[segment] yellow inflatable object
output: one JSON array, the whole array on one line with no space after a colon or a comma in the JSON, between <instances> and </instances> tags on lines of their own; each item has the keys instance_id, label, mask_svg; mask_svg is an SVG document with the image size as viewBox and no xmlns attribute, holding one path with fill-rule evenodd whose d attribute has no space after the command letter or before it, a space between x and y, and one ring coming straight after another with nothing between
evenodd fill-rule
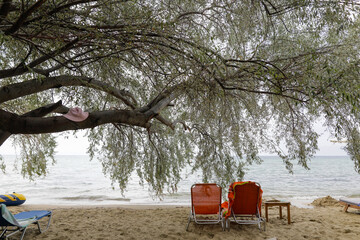
<instances>
[{"instance_id":1,"label":"yellow inflatable object","mask_svg":"<svg viewBox=\"0 0 360 240\"><path fill-rule=\"evenodd\" d=\"M26 200L25 196L23 194L13 193L12 194L8 194L0 195L0 204L5 204L7 206L15 206L23 204Z\"/></svg>"}]
</instances>

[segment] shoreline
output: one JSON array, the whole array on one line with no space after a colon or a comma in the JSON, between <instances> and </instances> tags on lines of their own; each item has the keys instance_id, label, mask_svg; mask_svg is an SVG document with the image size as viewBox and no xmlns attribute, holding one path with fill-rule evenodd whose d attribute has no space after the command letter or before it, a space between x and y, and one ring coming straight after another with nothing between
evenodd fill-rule
<instances>
[{"instance_id":1,"label":"shoreline","mask_svg":"<svg viewBox=\"0 0 360 240\"><path fill-rule=\"evenodd\" d=\"M54 208L89 208L104 207L108 207L113 208L113 207L136 208L154 208L161 207L165 208L182 207L190 207L191 204L190 199L190 194L189 197L188 203L178 202L180 203L169 203L158 201L160 202L142 203L125 203L121 201L117 203L104 203L100 202L94 203L95 202L89 203L78 200L78 205L76 202L72 201L68 203L64 202L46 204L42 203L30 203L27 200L22 206L46 206ZM319 199L323 199L329 197L329 196L299 198L293 197L282 197L278 198L278 196L263 196L263 202L270 200L279 200L284 201L291 202L291 205L300 208L312 208L315 206L311 203ZM345 196L337 196L333 199L337 200L340 198ZM355 196L358 197L358 195Z\"/></svg>"},{"instance_id":2,"label":"shoreline","mask_svg":"<svg viewBox=\"0 0 360 240\"><path fill-rule=\"evenodd\" d=\"M269 208L269 221L266 225L266 231L261 231L254 225L240 225L232 224L230 231L221 231L221 224L213 225L197 225L191 222L188 233L185 229L190 211L190 206L162 205L108 205L86 206L74 205L70 206L48 205L22 205L8 208L13 213L30 210L53 210L53 216L50 228L45 233L39 234L35 226L29 226L24 239L45 239L49 240L72 239L93 239L97 240L104 239L217 239L256 239L318 239L322 240L329 239L340 239L357 240L360 235L360 211L353 209L349 209L349 213L345 213L338 201L328 196L324 198L317 199L313 202L314 208L299 208L291 205L291 224L287 225L287 218L280 219L278 207ZM261 212L264 218L264 207ZM282 212L286 216L286 211Z\"/></svg>"},{"instance_id":3,"label":"shoreline","mask_svg":"<svg viewBox=\"0 0 360 240\"><path fill-rule=\"evenodd\" d=\"M190 207L191 203L191 195L189 191L185 193L182 192L181 199L176 199L176 201L168 201L173 195L168 195L165 199L161 200L157 199L139 201L136 199L127 201L117 200L109 200L104 193L103 199L98 199L94 200L90 197L77 198L76 200L67 200L63 198L43 199L45 198L37 199L33 199L33 197L25 193L26 200L24 205L51 206L71 207L84 206L92 207L105 206L171 206L175 206ZM328 196L328 194L308 195L288 195L290 196L276 194L272 195L264 194L262 195L263 201L272 200L278 200L291 202L292 205L301 208L311 208L313 207L311 203L317 199L324 198ZM359 194L355 193L354 194L340 195L339 194L331 195L334 199L338 200L345 197L350 198L360 198L360 191ZM223 199L221 200L226 202L227 198L227 193ZM354 190L356 193L357 191L355 188Z\"/></svg>"},{"instance_id":4,"label":"shoreline","mask_svg":"<svg viewBox=\"0 0 360 240\"><path fill-rule=\"evenodd\" d=\"M169 204L165 203L163 204L158 202L146 204L142 203L133 203L123 204L125 203L103 204L100 203L96 204L83 204L85 203L77 204L72 203L66 204L54 204L32 203L25 203L18 206L13 206L16 208L22 208L31 210L36 209L42 208L51 209L81 208L79 209L87 208L114 208L137 209L145 209L168 208L190 208L191 204L189 199L189 204ZM291 199L285 198L279 199L272 197L263 197L262 202L262 206L264 209L264 202L270 200L291 202L291 206L302 209L312 209L317 206L341 206L338 202L338 198L334 198L330 196L317 198L307 199Z\"/></svg>"}]
</instances>

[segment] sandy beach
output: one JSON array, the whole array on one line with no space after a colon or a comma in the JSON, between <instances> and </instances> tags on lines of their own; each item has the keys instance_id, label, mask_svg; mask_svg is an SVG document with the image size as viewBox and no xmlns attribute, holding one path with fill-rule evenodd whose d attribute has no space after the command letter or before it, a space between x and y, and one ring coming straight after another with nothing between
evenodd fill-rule
<instances>
[{"instance_id":1,"label":"sandy beach","mask_svg":"<svg viewBox=\"0 0 360 240\"><path fill-rule=\"evenodd\" d=\"M190 209L189 207L167 206L136 206L130 205L102 206L64 206L24 205L16 207L8 207L14 213L27 210L48 209L54 211L51 225L48 231L39 235L36 226L29 226L24 239L39 239L60 240L71 239L86 240L91 239L95 240L110 239L233 239L321 239L358 240L360 235L360 211L350 208L348 213L343 212L343 206L330 196L313 201L313 208L299 208L291 205L291 224L287 225L286 211L282 211L286 218L279 219L278 207L269 208L269 221L266 225L266 231L260 231L255 225L241 226L232 223L230 231L222 231L220 224L216 225L198 225L191 223L188 233L185 229Z\"/></svg>"}]
</instances>

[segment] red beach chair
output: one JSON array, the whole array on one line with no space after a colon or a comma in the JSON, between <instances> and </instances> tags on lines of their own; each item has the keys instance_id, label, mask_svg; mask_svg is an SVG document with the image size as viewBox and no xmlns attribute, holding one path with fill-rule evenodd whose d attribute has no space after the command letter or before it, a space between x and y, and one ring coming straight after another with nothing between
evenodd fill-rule
<instances>
[{"instance_id":1,"label":"red beach chair","mask_svg":"<svg viewBox=\"0 0 360 240\"><path fill-rule=\"evenodd\" d=\"M265 219L261 218L261 214L262 190L260 184L253 182L249 181L247 182L235 182L230 185L228 195L229 201L222 204L223 210L224 208L223 214L225 218L226 226L225 226L229 231L230 227L230 221L235 222L239 224L257 224L261 231L261 222L264 226L264 232L266 227L265 224Z\"/></svg>"},{"instance_id":2,"label":"red beach chair","mask_svg":"<svg viewBox=\"0 0 360 240\"><path fill-rule=\"evenodd\" d=\"M221 223L222 229L224 229L223 224L221 213L221 196L222 188L216 184L212 183L208 184L204 183L205 184L194 184L191 188L191 209L186 230L188 230L191 220L198 224L214 224Z\"/></svg>"}]
</instances>

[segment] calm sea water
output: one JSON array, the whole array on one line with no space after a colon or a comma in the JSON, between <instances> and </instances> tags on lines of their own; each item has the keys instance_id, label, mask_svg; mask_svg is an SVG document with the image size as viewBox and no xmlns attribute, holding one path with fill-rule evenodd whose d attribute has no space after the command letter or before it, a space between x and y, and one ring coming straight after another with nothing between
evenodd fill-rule
<instances>
[{"instance_id":1,"label":"calm sea water","mask_svg":"<svg viewBox=\"0 0 360 240\"><path fill-rule=\"evenodd\" d=\"M139 178L134 174L123 197L119 189L112 189L110 180L103 175L101 165L98 161L89 161L88 156L56 156L57 164L49 168L49 174L45 177L32 182L24 178L12 168L15 156L4 155L7 165L7 174L0 173L0 194L16 192L24 194L27 199L26 204L83 205L131 204L190 205L190 185L201 181L201 174L184 175L184 180L180 181L178 192L174 194L166 194L161 201L150 196L147 188L139 185ZM245 176L245 180L252 180L260 183L264 192L264 198L269 199L273 198L290 201L294 205L301 207L307 207L314 199L330 195L335 198L345 197L360 197L360 175L355 172L353 162L347 157L325 156L327 157L315 157L308 166L312 169L307 171L299 166L294 166L294 174L289 174L281 160L277 157L263 157L264 162L260 165L252 165Z\"/></svg>"}]
</instances>

